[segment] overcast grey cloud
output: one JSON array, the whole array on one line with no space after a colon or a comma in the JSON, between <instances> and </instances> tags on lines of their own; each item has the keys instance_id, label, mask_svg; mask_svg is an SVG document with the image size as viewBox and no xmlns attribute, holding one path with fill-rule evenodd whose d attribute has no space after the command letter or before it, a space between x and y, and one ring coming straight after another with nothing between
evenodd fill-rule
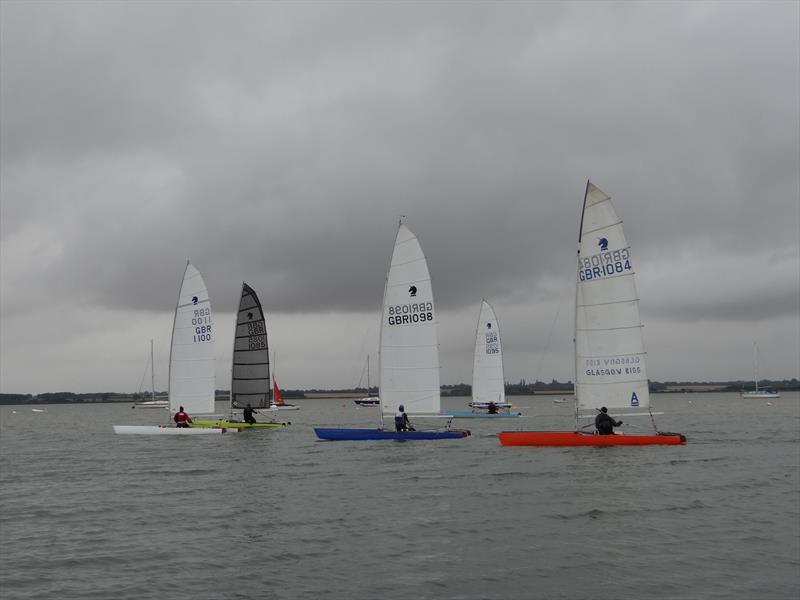
<instances>
[{"instance_id":1,"label":"overcast grey cloud","mask_svg":"<svg viewBox=\"0 0 800 600\"><path fill-rule=\"evenodd\" d=\"M376 353L378 311L398 218L403 215L428 256L439 313L443 383L470 382L473 327L482 297L493 303L503 331L507 379L572 379L571 341L574 262L580 205L587 177L613 197L637 261L650 376L656 380L750 378L752 342L759 341L762 377L795 378L800 370L800 8L798 2L506 2L301 2L1 2L0 10L0 390L7 392L134 390L148 356L149 338L156 339L158 385L165 388L171 317L185 261L189 257L207 281L219 325L217 387L228 387L234 309L242 279L260 292L283 387L355 386L367 352Z\"/></svg>"}]
</instances>

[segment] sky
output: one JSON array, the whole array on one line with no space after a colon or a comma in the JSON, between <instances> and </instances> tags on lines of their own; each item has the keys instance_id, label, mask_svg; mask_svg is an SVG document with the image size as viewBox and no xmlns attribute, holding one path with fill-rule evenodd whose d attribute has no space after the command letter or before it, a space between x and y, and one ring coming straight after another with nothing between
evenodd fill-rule
<instances>
[{"instance_id":1,"label":"sky","mask_svg":"<svg viewBox=\"0 0 800 600\"><path fill-rule=\"evenodd\" d=\"M229 387L234 315L243 280L257 291L264 307L278 381L283 388L340 388L358 385L369 353L376 385L379 314L385 279L399 218L417 235L428 260L438 315L442 384L470 383L476 321L483 297L493 305L499 319L507 380L574 380L572 339L577 231L587 178L613 197L635 260L650 380L752 380L756 342L760 378L800 378L800 2L710 2L20 2L0 2L0 393L132 391L148 389L149 340L154 339L156 388L165 391L173 313L186 260L190 259L206 280L215 314L217 388Z\"/></svg>"}]
</instances>

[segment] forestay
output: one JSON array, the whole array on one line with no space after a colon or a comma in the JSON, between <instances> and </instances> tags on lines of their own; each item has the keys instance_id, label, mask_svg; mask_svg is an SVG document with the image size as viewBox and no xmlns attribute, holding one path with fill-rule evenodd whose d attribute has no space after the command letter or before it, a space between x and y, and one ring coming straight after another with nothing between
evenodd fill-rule
<instances>
[{"instance_id":1,"label":"forestay","mask_svg":"<svg viewBox=\"0 0 800 600\"><path fill-rule=\"evenodd\" d=\"M498 321L492 306L483 299L481 306L476 331L476 338L474 354L472 396L473 403L480 402L486 402L505 403L505 397L502 348Z\"/></svg>"},{"instance_id":2,"label":"forestay","mask_svg":"<svg viewBox=\"0 0 800 600\"><path fill-rule=\"evenodd\" d=\"M392 415L401 404L408 414L424 415L440 413L440 390L438 345L434 303L431 282L426 260L416 236L404 225L400 224L386 281L380 335L380 395L383 414Z\"/></svg>"},{"instance_id":3,"label":"forestay","mask_svg":"<svg viewBox=\"0 0 800 600\"><path fill-rule=\"evenodd\" d=\"M214 360L214 334L213 317L207 289L202 277L197 269L187 262L176 308L171 343L169 377L169 404L171 412L176 412L181 405L190 414L212 413L214 409L215 389Z\"/></svg>"},{"instance_id":4,"label":"forestay","mask_svg":"<svg viewBox=\"0 0 800 600\"><path fill-rule=\"evenodd\" d=\"M622 223L613 207L610 197L588 181L580 229L576 291L575 326L576 395L579 411L592 416L602 405L612 409L646 409L650 404L638 297L636 289L631 252L623 232Z\"/></svg>"},{"instance_id":5,"label":"forestay","mask_svg":"<svg viewBox=\"0 0 800 600\"><path fill-rule=\"evenodd\" d=\"M243 281L237 317L234 341L232 367L231 408L243 408L250 404L252 408L268 408L270 404L269 392L270 386L270 373L268 340L263 310L256 292Z\"/></svg>"}]
</instances>

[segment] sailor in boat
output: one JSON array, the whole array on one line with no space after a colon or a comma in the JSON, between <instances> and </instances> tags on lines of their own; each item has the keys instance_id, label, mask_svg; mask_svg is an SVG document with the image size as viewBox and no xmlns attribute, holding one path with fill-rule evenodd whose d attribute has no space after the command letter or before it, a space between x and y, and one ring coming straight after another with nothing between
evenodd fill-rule
<instances>
[{"instance_id":1,"label":"sailor in boat","mask_svg":"<svg viewBox=\"0 0 800 600\"><path fill-rule=\"evenodd\" d=\"M614 433L613 428L621 426L624 422L615 420L608 414L608 410L605 406L600 409L600 413L595 417L595 426L598 434L603 435L609 435Z\"/></svg>"},{"instance_id":2,"label":"sailor in boat","mask_svg":"<svg viewBox=\"0 0 800 600\"><path fill-rule=\"evenodd\" d=\"M248 403L246 407L244 408L243 413L243 420L247 423L251 424L255 424L256 420L254 416L254 411L249 403Z\"/></svg>"},{"instance_id":3,"label":"sailor in boat","mask_svg":"<svg viewBox=\"0 0 800 600\"><path fill-rule=\"evenodd\" d=\"M492 401L490 401L487 408L488 408L488 414L496 414L498 413L498 409L496 404Z\"/></svg>"},{"instance_id":4,"label":"sailor in boat","mask_svg":"<svg viewBox=\"0 0 800 600\"><path fill-rule=\"evenodd\" d=\"M397 412L395 416L395 423L396 431L416 431L411 425L408 416L404 410L404 406L400 405Z\"/></svg>"},{"instance_id":5,"label":"sailor in boat","mask_svg":"<svg viewBox=\"0 0 800 600\"><path fill-rule=\"evenodd\" d=\"M192 419L184 410L184 406L179 406L179 411L175 414L173 418L176 424L176 427L183 428L191 427Z\"/></svg>"}]
</instances>

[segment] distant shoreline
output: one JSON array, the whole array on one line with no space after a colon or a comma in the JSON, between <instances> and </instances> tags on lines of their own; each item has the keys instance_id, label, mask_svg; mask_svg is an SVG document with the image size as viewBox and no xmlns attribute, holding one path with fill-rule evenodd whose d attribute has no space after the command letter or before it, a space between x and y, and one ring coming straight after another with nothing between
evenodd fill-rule
<instances>
[{"instance_id":1,"label":"distant shoreline","mask_svg":"<svg viewBox=\"0 0 800 600\"><path fill-rule=\"evenodd\" d=\"M0 405L80 404L103 403L122 403L133 404L151 399L149 394L111 393L91 393L79 394L68 392L37 394L0 394ZM690 383L670 383L651 382L651 393L737 393L754 388L751 382ZM367 395L367 390L283 390L284 398L297 400L308 399L326 399L335 400L359 398ZM535 386L518 385L508 384L506 391L506 396L571 396L575 393L572 387L551 387L547 389L531 389ZM759 388L772 387L779 391L800 391L800 383L795 379L778 382L759 382ZM468 397L472 394L470 386L463 384L453 386L443 386L441 393L443 398L454 397ZM217 390L216 400L220 402L227 401L229 396L227 391ZM156 397L166 398L166 392L157 392ZM372 389L369 395L377 395L377 389Z\"/></svg>"}]
</instances>

